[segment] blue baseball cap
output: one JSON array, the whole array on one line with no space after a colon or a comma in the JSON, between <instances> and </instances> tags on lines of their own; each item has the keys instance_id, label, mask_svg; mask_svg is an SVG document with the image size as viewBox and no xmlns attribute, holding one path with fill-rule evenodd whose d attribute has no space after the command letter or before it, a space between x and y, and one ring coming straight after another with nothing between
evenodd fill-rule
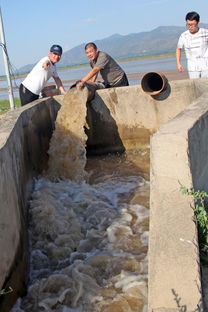
<instances>
[{"instance_id":1,"label":"blue baseball cap","mask_svg":"<svg viewBox=\"0 0 208 312\"><path fill-rule=\"evenodd\" d=\"M53 47L50 48L50 52L55 53L61 55L62 55L62 47L59 45L55 45L57 44L51 46Z\"/></svg>"}]
</instances>

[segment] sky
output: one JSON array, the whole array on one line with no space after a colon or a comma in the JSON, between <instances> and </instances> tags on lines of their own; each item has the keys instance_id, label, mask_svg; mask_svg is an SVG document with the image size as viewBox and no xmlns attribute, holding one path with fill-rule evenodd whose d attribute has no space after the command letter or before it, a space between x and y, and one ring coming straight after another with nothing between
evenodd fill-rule
<instances>
[{"instance_id":1,"label":"sky","mask_svg":"<svg viewBox=\"0 0 208 312\"><path fill-rule=\"evenodd\" d=\"M150 31L159 26L184 26L185 31L185 14L190 11L195 11L199 13L201 18L201 22L208 23L208 0L127 0L107 0L103 1L93 0L19 0L0 0L0 5L2 13L5 37L8 54L13 67L17 69L25 65L36 63L39 59L48 54L50 46L55 43L61 45L65 51L66 51L80 44L105 38L117 33L124 35L146 31ZM0 46L0 75L5 74L2 49Z\"/></svg>"}]
</instances>

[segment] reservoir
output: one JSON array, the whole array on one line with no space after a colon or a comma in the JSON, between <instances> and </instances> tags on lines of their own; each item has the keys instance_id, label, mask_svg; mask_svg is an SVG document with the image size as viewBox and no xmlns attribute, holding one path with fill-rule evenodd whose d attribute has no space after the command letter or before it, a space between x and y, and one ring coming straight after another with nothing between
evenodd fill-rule
<instances>
[{"instance_id":1,"label":"reservoir","mask_svg":"<svg viewBox=\"0 0 208 312\"><path fill-rule=\"evenodd\" d=\"M132 74L143 73L148 72L176 70L176 63L174 57L169 57L167 58L160 58L130 61L126 61L118 62L127 74L127 75ZM58 73L61 79L64 83L65 88L67 89L77 80L83 77L90 69L88 65L84 67L74 68L63 70L58 69ZM0 96L0 100L7 99L8 97L6 90L1 90L1 88L7 88L7 81L0 81ZM17 89L24 78L19 78L14 80L13 81L14 93L14 97L20 97ZM140 84L140 78L135 78L135 74L133 78L129 77L129 81L130 85ZM185 57L182 57L182 64L186 67ZM49 81L53 82L53 78Z\"/></svg>"}]
</instances>

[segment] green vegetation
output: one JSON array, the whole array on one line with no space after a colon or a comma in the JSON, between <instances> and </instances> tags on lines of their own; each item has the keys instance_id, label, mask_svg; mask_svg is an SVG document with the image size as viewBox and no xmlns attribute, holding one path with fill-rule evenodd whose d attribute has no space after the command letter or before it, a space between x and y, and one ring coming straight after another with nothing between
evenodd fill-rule
<instances>
[{"instance_id":1,"label":"green vegetation","mask_svg":"<svg viewBox=\"0 0 208 312\"><path fill-rule=\"evenodd\" d=\"M208 207L206 199L208 198L208 193L204 191L196 191L193 189L189 190L183 186L181 188L181 193L192 197L194 201L195 205L193 208L195 216L195 220L197 224L198 228L199 247L201 260L207 263L208 263L208 211Z\"/></svg>"},{"instance_id":2,"label":"green vegetation","mask_svg":"<svg viewBox=\"0 0 208 312\"><path fill-rule=\"evenodd\" d=\"M9 287L4 289L0 290L0 296L8 294L12 292L13 290L10 286Z\"/></svg>"},{"instance_id":3,"label":"green vegetation","mask_svg":"<svg viewBox=\"0 0 208 312\"><path fill-rule=\"evenodd\" d=\"M89 63L83 63L83 64L69 65L70 66L61 67L57 67L59 71L60 70L65 70L70 69L81 68L89 66Z\"/></svg>"},{"instance_id":4,"label":"green vegetation","mask_svg":"<svg viewBox=\"0 0 208 312\"><path fill-rule=\"evenodd\" d=\"M175 57L175 52L169 52L171 53L156 54L148 55L133 57L121 59L119 59L120 62L133 61L139 60L154 59L166 58L171 57Z\"/></svg>"},{"instance_id":5,"label":"green vegetation","mask_svg":"<svg viewBox=\"0 0 208 312\"><path fill-rule=\"evenodd\" d=\"M10 110L10 105L9 100L1 100L0 103L0 115L5 113ZM15 104L15 107L19 107L21 106L20 104L20 100L19 98L15 98L14 100Z\"/></svg>"}]
</instances>

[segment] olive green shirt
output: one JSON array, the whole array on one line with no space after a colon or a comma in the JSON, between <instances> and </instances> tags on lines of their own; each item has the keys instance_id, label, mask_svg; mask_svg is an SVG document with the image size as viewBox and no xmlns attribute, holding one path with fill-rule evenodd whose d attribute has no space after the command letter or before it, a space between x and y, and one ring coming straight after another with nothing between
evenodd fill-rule
<instances>
[{"instance_id":1,"label":"olive green shirt","mask_svg":"<svg viewBox=\"0 0 208 312\"><path fill-rule=\"evenodd\" d=\"M104 81L105 85L109 85L112 86L116 84L123 78L124 74L125 74L123 70L117 63L113 58L106 53L99 50L97 58L94 60L90 61L90 65L92 68L96 67L100 68L100 72L101 76Z\"/></svg>"}]
</instances>

